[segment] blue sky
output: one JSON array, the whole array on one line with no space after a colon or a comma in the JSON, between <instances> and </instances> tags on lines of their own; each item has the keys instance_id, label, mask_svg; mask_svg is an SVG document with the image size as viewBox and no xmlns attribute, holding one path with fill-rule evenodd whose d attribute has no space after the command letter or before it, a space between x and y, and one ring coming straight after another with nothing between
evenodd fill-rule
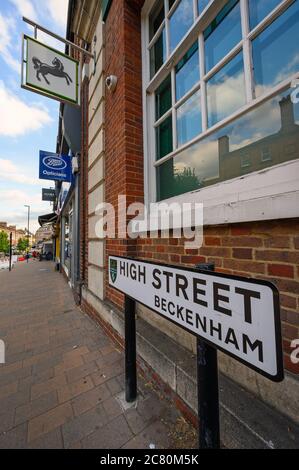
<instances>
[{"instance_id":1,"label":"blue sky","mask_svg":"<svg viewBox=\"0 0 299 470\"><path fill-rule=\"evenodd\" d=\"M65 36L68 0L0 0L0 157L0 221L4 221L22 228L27 227L27 209L23 206L28 203L31 207L31 230L35 231L38 227L37 216L51 211L50 202L41 202L41 187L53 187L54 182L38 179L38 169L39 149L55 152L57 132L59 103L55 101L20 88L20 80L21 34L25 33L33 36L33 28L22 21L22 16L26 16L60 35ZM64 45L39 32L38 39L63 51Z\"/></svg>"}]
</instances>

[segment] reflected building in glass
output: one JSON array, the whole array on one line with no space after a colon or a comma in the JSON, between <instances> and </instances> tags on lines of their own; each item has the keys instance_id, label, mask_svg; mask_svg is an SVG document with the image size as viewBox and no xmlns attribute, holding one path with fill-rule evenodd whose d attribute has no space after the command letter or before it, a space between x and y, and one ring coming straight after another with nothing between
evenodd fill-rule
<instances>
[{"instance_id":1,"label":"reflected building in glass","mask_svg":"<svg viewBox=\"0 0 299 470\"><path fill-rule=\"evenodd\" d=\"M172 197L190 191L194 191L220 182L229 180L295 159L299 157L299 105L291 102L291 90L269 100L254 110L239 118L219 131L192 145L178 155L159 166L157 172L158 189L160 200Z\"/></svg>"},{"instance_id":2,"label":"reflected building in glass","mask_svg":"<svg viewBox=\"0 0 299 470\"><path fill-rule=\"evenodd\" d=\"M230 144L230 139L228 135L224 135L218 139L219 169L219 181L223 181L241 176L240 175L262 170L265 168L299 158L299 125L295 121L294 107L289 94L279 101L280 117L280 127L279 131L268 135L258 140L254 140L254 136L251 137L253 141L248 143L246 146L239 146L234 150ZM273 121L273 128L277 127ZM268 120L266 114L264 119Z\"/></svg>"}]
</instances>

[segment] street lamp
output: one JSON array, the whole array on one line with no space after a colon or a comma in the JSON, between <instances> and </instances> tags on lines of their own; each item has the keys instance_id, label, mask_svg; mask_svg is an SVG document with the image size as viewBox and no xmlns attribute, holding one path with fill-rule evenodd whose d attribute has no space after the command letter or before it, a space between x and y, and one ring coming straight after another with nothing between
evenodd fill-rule
<instances>
[{"instance_id":1,"label":"street lamp","mask_svg":"<svg viewBox=\"0 0 299 470\"><path fill-rule=\"evenodd\" d=\"M30 234L29 230L30 218L30 205L24 205L24 207L27 207L28 211L28 215L27 232L28 241L27 252L27 264L29 261L29 241L30 237L29 233Z\"/></svg>"}]
</instances>

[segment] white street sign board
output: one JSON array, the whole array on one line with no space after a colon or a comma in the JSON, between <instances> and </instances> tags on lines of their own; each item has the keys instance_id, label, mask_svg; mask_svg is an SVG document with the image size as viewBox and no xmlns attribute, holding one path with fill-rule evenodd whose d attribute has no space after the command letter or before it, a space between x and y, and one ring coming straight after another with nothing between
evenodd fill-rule
<instances>
[{"instance_id":1,"label":"white street sign board","mask_svg":"<svg viewBox=\"0 0 299 470\"><path fill-rule=\"evenodd\" d=\"M226 275L219 273L199 271L191 268L182 268L125 258L109 256L109 285L115 288L183 328L207 341L207 342L270 379L277 382L283 380L283 368L279 305L279 295L275 286L269 282L265 281Z\"/></svg>"},{"instance_id":2,"label":"white street sign board","mask_svg":"<svg viewBox=\"0 0 299 470\"><path fill-rule=\"evenodd\" d=\"M25 52L25 56L24 60L26 64L25 71L25 80L22 78L22 87L45 95L60 101L70 102L74 104L79 104L79 84L78 80L79 74L79 63L70 57L28 36L24 36L26 45ZM22 76L23 78L23 65L22 63Z\"/></svg>"}]
</instances>

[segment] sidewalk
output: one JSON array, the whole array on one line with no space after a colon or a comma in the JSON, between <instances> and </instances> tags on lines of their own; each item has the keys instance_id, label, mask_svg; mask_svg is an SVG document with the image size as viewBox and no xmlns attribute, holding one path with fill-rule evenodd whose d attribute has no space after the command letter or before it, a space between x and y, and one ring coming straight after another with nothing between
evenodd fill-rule
<instances>
[{"instance_id":1,"label":"sidewalk","mask_svg":"<svg viewBox=\"0 0 299 470\"><path fill-rule=\"evenodd\" d=\"M120 403L124 386L124 356L98 326L75 305L71 290L61 275L54 271L54 265L49 262L30 261L18 264L11 273L7 271L0 271L0 338L6 342L6 364L0 366L0 448L95 448L102 449L125 448L148 448L152 445L159 449L168 448L197 448L197 434L170 403L157 395L151 386L138 377L138 407L124 411ZM221 440L223 446L230 448L264 449L275 448L299 448L299 427L225 377L220 375Z\"/></svg>"},{"instance_id":2,"label":"sidewalk","mask_svg":"<svg viewBox=\"0 0 299 470\"><path fill-rule=\"evenodd\" d=\"M156 395L150 386L138 378L139 395L137 407L124 411L118 399L123 395L124 381L124 356L93 321L76 307L71 291L61 275L54 271L53 263L32 261L16 266L11 273L4 271L0 272L0 339L4 340L6 348L6 364L0 366L0 448L148 448L152 443L156 448L197 447L196 433L181 417L176 409Z\"/></svg>"}]
</instances>

